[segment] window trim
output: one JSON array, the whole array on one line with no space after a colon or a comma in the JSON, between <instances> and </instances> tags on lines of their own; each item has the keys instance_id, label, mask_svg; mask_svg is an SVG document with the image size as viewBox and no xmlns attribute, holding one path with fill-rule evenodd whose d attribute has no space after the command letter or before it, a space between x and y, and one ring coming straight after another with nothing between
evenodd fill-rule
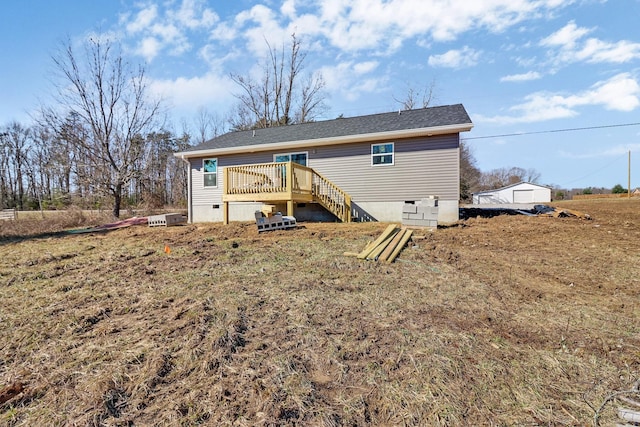
<instances>
[{"instance_id":1,"label":"window trim","mask_svg":"<svg viewBox=\"0 0 640 427\"><path fill-rule=\"evenodd\" d=\"M287 155L291 159L292 156L298 154L304 154L306 158L306 165L301 165L307 167L308 167L309 163L309 152L307 151L302 151L298 152L290 152L274 153L273 156L273 161L277 163L276 157L278 156L282 156Z\"/></svg>"},{"instance_id":2,"label":"window trim","mask_svg":"<svg viewBox=\"0 0 640 427\"><path fill-rule=\"evenodd\" d=\"M395 142L385 142L383 143L379 143L371 144L371 166L376 167L393 166L395 163ZM386 145L391 145L391 153L382 153L374 154L374 146L383 146ZM386 156L391 155L391 163L377 163L379 164L374 163L374 158L379 157Z\"/></svg>"},{"instance_id":3,"label":"window trim","mask_svg":"<svg viewBox=\"0 0 640 427\"><path fill-rule=\"evenodd\" d=\"M219 166L218 158L217 157L215 158L203 158L202 161L203 188L218 188L218 184L219 182L218 178ZM216 172L206 172L205 169L205 163L207 160L211 161L215 161L216 168ZM206 184L206 176L208 175L215 175L215 180L216 184L215 186L209 185Z\"/></svg>"}]
</instances>

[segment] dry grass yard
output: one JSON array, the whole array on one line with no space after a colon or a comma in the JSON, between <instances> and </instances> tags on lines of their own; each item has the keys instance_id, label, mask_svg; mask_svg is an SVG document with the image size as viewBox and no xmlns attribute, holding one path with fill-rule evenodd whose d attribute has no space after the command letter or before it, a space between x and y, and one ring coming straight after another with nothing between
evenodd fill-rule
<instances>
[{"instance_id":1,"label":"dry grass yard","mask_svg":"<svg viewBox=\"0 0 640 427\"><path fill-rule=\"evenodd\" d=\"M202 224L163 228L134 227L101 233L70 235L59 231L87 224L81 212L44 222L37 218L0 222L0 425L6 426L226 426L362 426L593 425L596 412L611 393L630 389L640 376L640 200L565 202L565 206L588 213L593 219L502 216L489 219L474 218L435 232L417 231L395 263L387 265L343 256L343 252L358 252L381 233L388 224L302 224L298 229L258 234L253 223ZM614 403L597 412L602 426L614 423Z\"/></svg>"}]
</instances>

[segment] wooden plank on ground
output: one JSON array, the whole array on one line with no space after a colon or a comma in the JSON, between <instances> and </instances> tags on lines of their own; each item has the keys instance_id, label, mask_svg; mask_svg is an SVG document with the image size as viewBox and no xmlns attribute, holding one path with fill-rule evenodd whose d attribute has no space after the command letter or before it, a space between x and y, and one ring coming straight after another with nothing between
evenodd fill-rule
<instances>
[{"instance_id":1,"label":"wooden plank on ground","mask_svg":"<svg viewBox=\"0 0 640 427\"><path fill-rule=\"evenodd\" d=\"M635 423L640 423L640 412L632 410L627 408L619 407L618 410L618 417L623 420Z\"/></svg>"},{"instance_id":2,"label":"wooden plank on ground","mask_svg":"<svg viewBox=\"0 0 640 427\"><path fill-rule=\"evenodd\" d=\"M394 224L390 224L385 230L374 242L368 245L363 251L358 254L357 258L362 259L366 259L369 254L381 243L390 235L395 231L397 226Z\"/></svg>"},{"instance_id":3,"label":"wooden plank on ground","mask_svg":"<svg viewBox=\"0 0 640 427\"><path fill-rule=\"evenodd\" d=\"M401 240L387 260L384 262L388 263L392 263L398 255L410 238L412 233L413 233L413 230L406 230Z\"/></svg>"},{"instance_id":4,"label":"wooden plank on ground","mask_svg":"<svg viewBox=\"0 0 640 427\"><path fill-rule=\"evenodd\" d=\"M344 251L343 256L351 256L356 257L360 254L359 253L353 252L345 252Z\"/></svg>"},{"instance_id":5,"label":"wooden plank on ground","mask_svg":"<svg viewBox=\"0 0 640 427\"><path fill-rule=\"evenodd\" d=\"M393 252L407 231L408 230L404 228L394 235L393 239L382 253L378 256L378 261L385 262Z\"/></svg>"},{"instance_id":6,"label":"wooden plank on ground","mask_svg":"<svg viewBox=\"0 0 640 427\"><path fill-rule=\"evenodd\" d=\"M389 235L386 239L373 249L370 253L366 258L368 260L377 260L379 256L385 249L390 243L393 239L398 233L399 229L395 228L397 229L394 229L392 234Z\"/></svg>"}]
</instances>

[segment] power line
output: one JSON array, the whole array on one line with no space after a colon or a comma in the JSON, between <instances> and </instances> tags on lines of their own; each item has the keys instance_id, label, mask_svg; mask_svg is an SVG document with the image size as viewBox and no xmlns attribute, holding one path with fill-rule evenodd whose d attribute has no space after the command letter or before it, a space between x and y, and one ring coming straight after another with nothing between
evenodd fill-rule
<instances>
[{"instance_id":1,"label":"power line","mask_svg":"<svg viewBox=\"0 0 640 427\"><path fill-rule=\"evenodd\" d=\"M472 137L464 137L460 139L466 140L483 139L504 137L519 136L554 133L567 132L589 130L612 128L636 126L640 125L640 122L636 122L634 123L616 124L574 128L568 128L548 130L539 131L523 132L504 134L482 136Z\"/></svg>"},{"instance_id":2,"label":"power line","mask_svg":"<svg viewBox=\"0 0 640 427\"><path fill-rule=\"evenodd\" d=\"M617 162L622 158L627 156L627 154L624 154L619 156L615 158L610 162L599 168L579 178L569 181L564 184L564 187L568 187L568 184L572 184L573 183L590 177L605 169L609 168L612 165Z\"/></svg>"}]
</instances>

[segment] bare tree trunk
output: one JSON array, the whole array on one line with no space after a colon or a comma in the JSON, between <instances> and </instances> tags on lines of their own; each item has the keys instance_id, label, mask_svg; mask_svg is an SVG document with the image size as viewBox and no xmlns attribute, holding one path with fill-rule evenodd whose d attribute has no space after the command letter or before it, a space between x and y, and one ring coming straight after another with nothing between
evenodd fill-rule
<instances>
[{"instance_id":1,"label":"bare tree trunk","mask_svg":"<svg viewBox=\"0 0 640 427\"><path fill-rule=\"evenodd\" d=\"M112 193L113 193L114 200L112 212L114 218L119 218L120 216L121 205L122 199L122 191L123 187L122 183L117 183L114 188Z\"/></svg>"}]
</instances>

